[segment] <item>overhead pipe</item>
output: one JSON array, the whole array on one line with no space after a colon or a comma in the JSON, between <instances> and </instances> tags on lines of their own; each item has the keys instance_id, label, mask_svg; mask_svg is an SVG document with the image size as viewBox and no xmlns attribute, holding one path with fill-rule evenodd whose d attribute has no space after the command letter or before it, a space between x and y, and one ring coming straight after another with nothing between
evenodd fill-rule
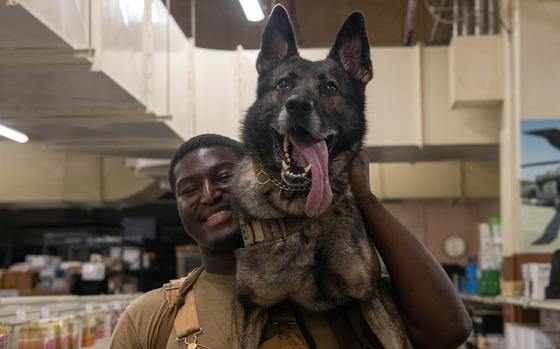
<instances>
[{"instance_id":1,"label":"overhead pipe","mask_svg":"<svg viewBox=\"0 0 560 349\"><path fill-rule=\"evenodd\" d=\"M488 22L487 33L490 34L495 34L496 32L496 27L495 23L496 15L496 4L495 0L488 0L487 5L487 16Z\"/></svg>"},{"instance_id":2,"label":"overhead pipe","mask_svg":"<svg viewBox=\"0 0 560 349\"><path fill-rule=\"evenodd\" d=\"M474 0L474 13L475 17L474 26L474 35L479 36L483 34L484 18L484 7L483 5L484 1L482 0Z\"/></svg>"},{"instance_id":3,"label":"overhead pipe","mask_svg":"<svg viewBox=\"0 0 560 349\"><path fill-rule=\"evenodd\" d=\"M453 0L452 9L452 16L453 20L452 25L452 33L453 37L459 36L459 21L460 13L459 0Z\"/></svg>"},{"instance_id":4,"label":"overhead pipe","mask_svg":"<svg viewBox=\"0 0 560 349\"><path fill-rule=\"evenodd\" d=\"M439 24L443 21L441 20L437 20L434 16L434 21L428 42L429 44L433 44L436 42L437 34L439 28ZM449 0L441 0L441 2L438 8L441 12L442 13L447 10L447 1ZM450 21L454 24L455 24L454 21Z\"/></svg>"},{"instance_id":5,"label":"overhead pipe","mask_svg":"<svg viewBox=\"0 0 560 349\"><path fill-rule=\"evenodd\" d=\"M416 25L417 11L418 9L417 0L408 0L407 12L405 22L404 34L403 41L403 45L408 46L412 45L412 39L414 35Z\"/></svg>"},{"instance_id":6,"label":"overhead pipe","mask_svg":"<svg viewBox=\"0 0 560 349\"><path fill-rule=\"evenodd\" d=\"M467 0L461 0L462 2L462 30L461 34L462 36L466 36L470 35L470 27L469 29L470 20L469 1Z\"/></svg>"}]
</instances>

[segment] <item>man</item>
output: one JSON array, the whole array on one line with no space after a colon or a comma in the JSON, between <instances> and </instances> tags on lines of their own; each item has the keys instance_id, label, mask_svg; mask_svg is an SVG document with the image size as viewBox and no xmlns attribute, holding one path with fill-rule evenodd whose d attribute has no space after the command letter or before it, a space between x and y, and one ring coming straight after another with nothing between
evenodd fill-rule
<instances>
[{"instance_id":1,"label":"man","mask_svg":"<svg viewBox=\"0 0 560 349\"><path fill-rule=\"evenodd\" d=\"M197 335L198 343L212 349L228 348L235 277L235 263L234 250L243 247L237 220L233 215L230 204L230 191L228 186L234 165L243 154L243 145L224 136L212 135L201 135L186 141L179 149L172 160L169 177L171 188L176 197L178 210L184 229L199 244L204 270L192 286L201 332ZM455 290L440 265L403 225L398 222L377 200L370 191L367 157L363 156L355 161L352 171L352 188L363 216L368 233L374 242L390 273L394 292L410 338L415 348L456 348L465 340L471 330L471 321ZM176 340L175 330L163 325L177 314L169 308L163 289L157 289L144 295L129 306L119 322L112 338L110 348L156 348L163 335L168 348L185 348L185 343ZM329 314L305 313L294 330L297 336L310 347L323 348L361 348L365 341L375 341L363 326L355 324L348 318L334 326ZM344 343L340 343L340 332L350 333ZM339 320L346 315L336 316Z\"/></svg>"}]
</instances>

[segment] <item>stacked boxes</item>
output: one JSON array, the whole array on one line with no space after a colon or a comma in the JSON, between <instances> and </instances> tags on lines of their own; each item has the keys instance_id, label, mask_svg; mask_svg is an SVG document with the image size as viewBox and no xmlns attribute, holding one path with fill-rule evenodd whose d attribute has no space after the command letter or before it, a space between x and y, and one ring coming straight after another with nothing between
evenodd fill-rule
<instances>
[{"instance_id":1,"label":"stacked boxes","mask_svg":"<svg viewBox=\"0 0 560 349\"><path fill-rule=\"evenodd\" d=\"M560 345L560 330L554 329L546 329L540 326L517 323L505 323L505 335L506 349L557 349Z\"/></svg>"}]
</instances>

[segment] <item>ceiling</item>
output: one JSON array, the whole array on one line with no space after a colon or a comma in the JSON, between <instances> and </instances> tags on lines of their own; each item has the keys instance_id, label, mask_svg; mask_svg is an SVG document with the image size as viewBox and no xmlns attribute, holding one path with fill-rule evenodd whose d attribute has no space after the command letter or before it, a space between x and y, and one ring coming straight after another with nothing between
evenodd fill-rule
<instances>
[{"instance_id":1,"label":"ceiling","mask_svg":"<svg viewBox=\"0 0 560 349\"><path fill-rule=\"evenodd\" d=\"M146 108L102 72L91 72L91 65L85 53L73 50L61 39L20 6L0 6L0 123L28 134L32 141L39 141L51 149L133 157L170 158L182 139L154 115L146 112Z\"/></svg>"},{"instance_id":2,"label":"ceiling","mask_svg":"<svg viewBox=\"0 0 560 349\"><path fill-rule=\"evenodd\" d=\"M372 46L402 46L408 0L320 0L260 0L265 10L269 11L276 4L283 4L290 13L296 32L299 46L307 48L321 48L328 47L333 43L336 33L348 15L354 11L361 11L365 16L367 32ZM254 49L259 47L261 33L266 22L247 22L238 0L195 0L196 25L195 32L197 46L220 49L235 49L238 44L249 49ZM441 1L435 0L410 0L417 3L416 30L412 40L412 45L417 42L428 43L433 25L433 19L424 4L435 4L440 5ZM171 0L171 13L187 36L191 37L191 0ZM448 44L451 32L451 26L441 24L437 29L435 44Z\"/></svg>"},{"instance_id":3,"label":"ceiling","mask_svg":"<svg viewBox=\"0 0 560 349\"><path fill-rule=\"evenodd\" d=\"M93 71L85 53L73 50L62 40L20 6L0 6L0 123L20 130L52 149L131 157L156 158L170 158L182 139L153 114L147 113L145 107L103 73ZM261 0L264 6L269 9L276 3L283 3L291 13L301 47L326 47L330 45L341 23L350 11L359 10L365 14L369 37L373 46L397 46L402 44L407 1L322 0L319 14L316 0L281 1ZM195 2L196 26L196 46L224 49L233 49L240 44L247 48L257 48L265 21L255 23L246 21L238 1L226 0L205 0ZM483 146L425 147L380 147L372 149L371 161L422 161L456 159L498 159L497 145ZM171 12L186 35L191 36L191 0L170 0ZM414 41L426 42L432 28L432 19L420 1ZM449 28L441 27L439 33L444 42L448 36Z\"/></svg>"}]
</instances>

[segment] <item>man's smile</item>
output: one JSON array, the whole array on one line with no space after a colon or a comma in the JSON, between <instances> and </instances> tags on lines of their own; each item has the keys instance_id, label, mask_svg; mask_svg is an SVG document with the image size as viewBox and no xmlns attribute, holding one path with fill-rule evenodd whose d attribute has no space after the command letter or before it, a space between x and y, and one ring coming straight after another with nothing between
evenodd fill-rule
<instances>
[{"instance_id":1,"label":"man's smile","mask_svg":"<svg viewBox=\"0 0 560 349\"><path fill-rule=\"evenodd\" d=\"M217 212L211 214L202 220L203 224L204 224L210 227L214 227L230 221L230 220L232 216L231 210L228 208L223 208L225 209L221 209Z\"/></svg>"}]
</instances>

